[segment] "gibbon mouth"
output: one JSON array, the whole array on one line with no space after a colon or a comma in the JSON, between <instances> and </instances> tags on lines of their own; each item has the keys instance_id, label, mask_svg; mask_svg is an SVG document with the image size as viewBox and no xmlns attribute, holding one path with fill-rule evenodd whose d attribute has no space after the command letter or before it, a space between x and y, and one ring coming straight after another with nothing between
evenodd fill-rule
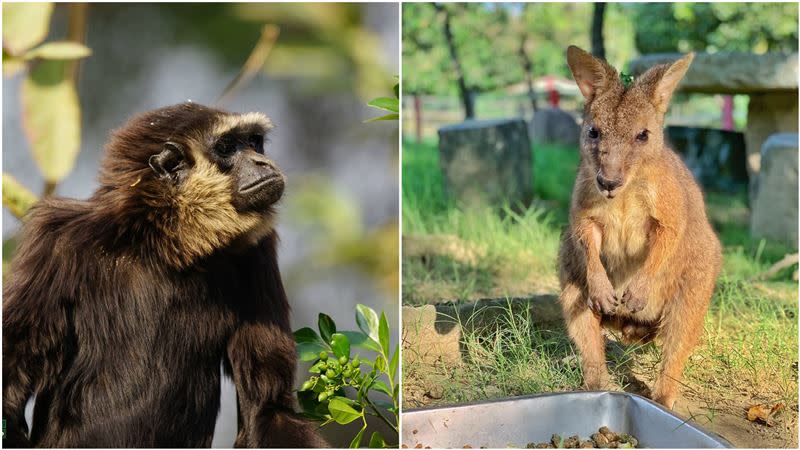
<instances>
[{"instance_id":1,"label":"gibbon mouth","mask_svg":"<svg viewBox=\"0 0 800 450\"><path fill-rule=\"evenodd\" d=\"M246 194L254 192L262 189L282 178L281 175L274 174L259 179L242 187L239 191L242 194Z\"/></svg>"}]
</instances>

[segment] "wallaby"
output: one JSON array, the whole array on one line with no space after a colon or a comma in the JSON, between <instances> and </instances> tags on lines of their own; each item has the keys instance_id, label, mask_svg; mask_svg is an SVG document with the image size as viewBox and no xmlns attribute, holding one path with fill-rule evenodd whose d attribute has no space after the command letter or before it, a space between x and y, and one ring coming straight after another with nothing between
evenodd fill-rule
<instances>
[{"instance_id":1,"label":"wallaby","mask_svg":"<svg viewBox=\"0 0 800 450\"><path fill-rule=\"evenodd\" d=\"M577 47L569 46L566 60L586 103L580 141L580 163L572 196L568 230L563 235L559 254L560 298L568 332L581 354L584 383L589 390L604 389L609 386L603 327L618 329L624 342L645 342L657 337L663 347L661 367L650 397L671 409L677 396L677 386L687 360L703 331L704 321L721 264L721 246L707 218L702 192L688 169L676 153L666 146L663 134L664 116L673 92L689 67L694 55L690 53L673 63L654 66L634 81L622 80L614 68Z\"/></svg>"}]
</instances>

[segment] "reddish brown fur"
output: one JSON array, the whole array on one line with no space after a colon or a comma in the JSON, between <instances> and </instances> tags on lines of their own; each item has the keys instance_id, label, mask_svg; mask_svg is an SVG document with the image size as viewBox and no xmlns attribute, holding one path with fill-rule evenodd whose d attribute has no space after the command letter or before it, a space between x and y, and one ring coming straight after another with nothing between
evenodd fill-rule
<instances>
[{"instance_id":1,"label":"reddish brown fur","mask_svg":"<svg viewBox=\"0 0 800 450\"><path fill-rule=\"evenodd\" d=\"M569 66L586 100L581 138L581 160L572 197L569 226L563 236L559 257L561 292L560 299L569 334L581 353L585 385L590 389L604 389L609 384L602 327L618 328L626 341L648 340L657 336L663 343L663 362L651 394L655 400L671 408L677 396L677 385L687 359L702 333L704 319L721 265L721 247L707 219L702 192L684 163L663 141L664 115L672 93L691 62L691 54L674 63L653 67L626 89L614 68L575 47L569 47L567 54ZM598 177L620 181L621 186L610 192L599 187ZM591 127L599 133L597 138L590 137ZM646 129L647 140L636 139Z\"/></svg>"}]
</instances>

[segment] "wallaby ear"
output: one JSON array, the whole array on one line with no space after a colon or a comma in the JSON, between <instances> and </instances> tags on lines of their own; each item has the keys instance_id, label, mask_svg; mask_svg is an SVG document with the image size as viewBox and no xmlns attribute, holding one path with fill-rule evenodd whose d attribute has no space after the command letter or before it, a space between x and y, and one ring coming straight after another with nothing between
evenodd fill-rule
<instances>
[{"instance_id":1,"label":"wallaby ear","mask_svg":"<svg viewBox=\"0 0 800 450\"><path fill-rule=\"evenodd\" d=\"M665 69L657 67L651 68L648 72L653 71L656 78L660 72L663 74L656 81L652 93L653 104L664 113L667 109L673 93L679 83L683 78L688 70L694 57L694 53L689 53L670 65ZM645 73L641 78L647 78L648 73Z\"/></svg>"},{"instance_id":2,"label":"wallaby ear","mask_svg":"<svg viewBox=\"0 0 800 450\"><path fill-rule=\"evenodd\" d=\"M615 70L599 59L594 57L589 53L576 46L572 45L567 48L567 63L580 90L586 101L589 102L594 98L599 91L609 86L616 76Z\"/></svg>"},{"instance_id":3,"label":"wallaby ear","mask_svg":"<svg viewBox=\"0 0 800 450\"><path fill-rule=\"evenodd\" d=\"M177 144L173 142L166 142L161 152L150 157L148 161L149 165L154 172L161 177L166 177L177 170L181 163L185 161L185 155L181 147Z\"/></svg>"}]
</instances>

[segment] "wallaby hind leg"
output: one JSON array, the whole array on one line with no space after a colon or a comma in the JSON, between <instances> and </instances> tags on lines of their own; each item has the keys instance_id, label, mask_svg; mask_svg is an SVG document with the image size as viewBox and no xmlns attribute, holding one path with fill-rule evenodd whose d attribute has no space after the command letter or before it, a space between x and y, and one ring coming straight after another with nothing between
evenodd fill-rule
<instances>
[{"instance_id":1,"label":"wallaby hind leg","mask_svg":"<svg viewBox=\"0 0 800 450\"><path fill-rule=\"evenodd\" d=\"M607 389L610 385L605 356L605 340L602 332L600 317L588 308L587 300L583 291L573 283L567 283L562 291L560 299L567 327L568 334L578 348L582 361L582 369L586 388L590 390L600 390Z\"/></svg>"},{"instance_id":2,"label":"wallaby hind leg","mask_svg":"<svg viewBox=\"0 0 800 450\"><path fill-rule=\"evenodd\" d=\"M663 341L661 369L652 391L652 399L668 408L672 409L678 394L678 386L686 363L702 334L704 327L704 312L688 313L687 308L693 302L684 302L683 307L674 308L671 314L666 315L659 333ZM710 293L692 293L696 295L705 295L710 298ZM694 303L694 305L702 304L705 302Z\"/></svg>"}]
</instances>

